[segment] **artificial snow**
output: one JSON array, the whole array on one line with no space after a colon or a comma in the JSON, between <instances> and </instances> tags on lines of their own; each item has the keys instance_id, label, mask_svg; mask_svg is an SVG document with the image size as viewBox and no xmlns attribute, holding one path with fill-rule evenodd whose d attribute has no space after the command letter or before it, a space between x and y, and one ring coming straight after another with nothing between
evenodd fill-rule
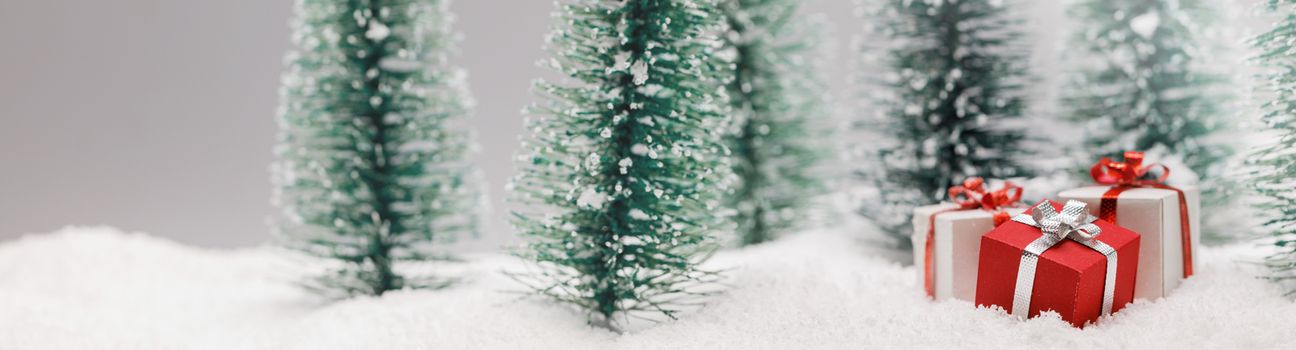
<instances>
[{"instance_id":1,"label":"artificial snow","mask_svg":"<svg viewBox=\"0 0 1296 350\"><path fill-rule=\"evenodd\" d=\"M380 22L372 21L368 29L365 34L366 38L377 41L381 41L390 35L391 31L387 26Z\"/></svg>"},{"instance_id":2,"label":"artificial snow","mask_svg":"<svg viewBox=\"0 0 1296 350\"><path fill-rule=\"evenodd\" d=\"M1130 27L1135 33L1144 38L1151 38L1155 32L1160 23L1159 13L1153 11L1135 17L1130 20Z\"/></svg>"},{"instance_id":3,"label":"artificial snow","mask_svg":"<svg viewBox=\"0 0 1296 350\"><path fill-rule=\"evenodd\" d=\"M642 221L651 220L651 216L645 212L637 208L635 208L630 210L629 215L633 219Z\"/></svg>"},{"instance_id":4,"label":"artificial snow","mask_svg":"<svg viewBox=\"0 0 1296 350\"><path fill-rule=\"evenodd\" d=\"M603 204L606 202L607 196L593 188L586 188L577 199L577 205L582 208L591 208L595 209L602 208Z\"/></svg>"},{"instance_id":5,"label":"artificial snow","mask_svg":"<svg viewBox=\"0 0 1296 350\"><path fill-rule=\"evenodd\" d=\"M300 265L274 249L209 250L189 247L154 237L107 228L69 228L52 234L32 235L0 245L0 349L596 349L1019 348L1248 348L1296 348L1288 328L1296 321L1296 305L1272 285L1255 277L1262 271L1252 263L1263 254L1261 247L1247 246L1202 249L1199 273L1166 299L1137 303L1084 330L1073 328L1053 315L1021 322L997 310L977 308L964 301L929 302L919 290L915 268L894 262L905 259L868 247L863 229L809 232L751 248L720 252L708 267L730 268L727 293L712 300L706 308L681 315L681 319L620 335L586 326L582 314L540 299L518 298L519 286L498 271L521 268L515 259L501 255L472 255L459 271L470 279L446 290L394 292L379 298L365 297L328 303L292 286Z\"/></svg>"},{"instance_id":6,"label":"artificial snow","mask_svg":"<svg viewBox=\"0 0 1296 350\"><path fill-rule=\"evenodd\" d=\"M649 147L643 144L634 144L631 148L631 153L635 155L642 156L649 154Z\"/></svg>"},{"instance_id":7,"label":"artificial snow","mask_svg":"<svg viewBox=\"0 0 1296 350\"><path fill-rule=\"evenodd\" d=\"M649 67L644 60L637 60L631 68L631 72L633 77L633 83L636 85L643 85L648 81L649 77Z\"/></svg>"}]
</instances>

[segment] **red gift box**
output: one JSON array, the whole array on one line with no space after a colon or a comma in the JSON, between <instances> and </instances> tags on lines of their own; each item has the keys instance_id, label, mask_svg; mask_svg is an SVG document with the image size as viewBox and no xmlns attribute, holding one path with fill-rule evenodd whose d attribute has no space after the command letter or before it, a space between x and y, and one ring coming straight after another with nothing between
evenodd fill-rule
<instances>
[{"instance_id":1,"label":"red gift box","mask_svg":"<svg viewBox=\"0 0 1296 350\"><path fill-rule=\"evenodd\" d=\"M976 305L998 305L1014 315L1034 317L1042 311L1052 310L1060 314L1063 319L1078 327L1097 320L1103 313L1107 279L1109 256L1116 261L1111 311L1119 310L1132 301L1137 270L1140 237L1137 233L1089 215L1081 202L1069 202L1066 208L1056 202L1044 201L1039 206L1047 204L1055 211L1075 212L1073 205L1078 206L1082 220L1086 216L1101 232L1091 239L1073 238L1085 234L1086 230L1077 230L1069 236L1065 233L1036 257L1027 251L1028 246L1049 234L1037 226L1022 222L1032 222L1029 215L1014 217L1014 221L1003 224L982 237L977 280ZM1027 260L1034 260L1034 279L1024 279L1023 292L1030 296L1022 304L1030 306L1025 314L1013 309L1020 273L1030 273ZM1107 245L1110 255L1102 253L1097 246ZM1028 271L1018 271L1025 266Z\"/></svg>"}]
</instances>

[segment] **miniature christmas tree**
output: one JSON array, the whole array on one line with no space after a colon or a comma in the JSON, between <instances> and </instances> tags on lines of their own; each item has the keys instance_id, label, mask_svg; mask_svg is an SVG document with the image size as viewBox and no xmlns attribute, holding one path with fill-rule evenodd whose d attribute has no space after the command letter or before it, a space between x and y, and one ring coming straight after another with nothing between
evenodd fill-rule
<instances>
[{"instance_id":1,"label":"miniature christmas tree","mask_svg":"<svg viewBox=\"0 0 1296 350\"><path fill-rule=\"evenodd\" d=\"M997 0L933 1L886 0L883 6L866 19L875 23L875 37L863 53L866 60L874 50L885 55L865 64L885 63L885 72L868 78L871 88L865 91L875 110L861 117L857 124L867 134L861 147L869 167L857 171L876 188L860 210L896 239L899 246L907 246L913 207L940 202L950 185L969 177L1004 178L1028 175L1028 169L1020 163L1028 153L1020 143L1025 137L1023 131L1013 125L1023 114L1022 84L1025 79L1024 57L1019 45L1018 23Z\"/></svg>"},{"instance_id":2,"label":"miniature christmas tree","mask_svg":"<svg viewBox=\"0 0 1296 350\"><path fill-rule=\"evenodd\" d=\"M277 225L281 245L329 260L329 271L304 283L310 288L332 296L375 295L406 288L434 288L446 285L447 279L402 273L401 263L441 257L430 246L464 234L475 234L478 195L472 181L474 172L465 159L471 146L468 133L451 129L453 121L466 117L469 104L462 71L448 65L447 58L454 42L446 0L390 0L312 1L297 1L294 29L295 50L289 55L290 68L283 81L276 181L276 201L283 213Z\"/></svg>"},{"instance_id":3,"label":"miniature christmas tree","mask_svg":"<svg viewBox=\"0 0 1296 350\"><path fill-rule=\"evenodd\" d=\"M1197 176L1208 177L1219 172L1215 170L1232 152L1226 147L1207 138L1220 131L1224 114L1221 108L1224 98L1214 87L1223 77L1207 73L1201 65L1203 50L1198 38L1202 27L1209 25L1212 11L1205 1L1193 0L1086 0L1075 5L1072 12L1082 25L1074 40L1075 46L1091 56L1080 55L1085 62L1098 62L1081 66L1081 71L1064 102L1068 117L1083 124L1086 135L1086 150L1091 153L1090 160L1104 156L1116 157L1128 150L1150 151L1180 160Z\"/></svg>"},{"instance_id":4,"label":"miniature christmas tree","mask_svg":"<svg viewBox=\"0 0 1296 350\"><path fill-rule=\"evenodd\" d=\"M1276 253L1268 258L1265 263L1274 271L1270 278L1288 287L1291 295L1296 293L1296 256L1296 192L1296 154L1291 151L1296 148L1296 112L1296 56L1292 54L1296 48L1296 0L1269 0L1268 9L1282 16L1281 21L1270 30L1254 39L1253 44L1261 51L1258 60L1267 68L1268 96L1263 117L1264 127L1277 138L1271 143L1256 149L1247 162L1252 168L1250 179L1251 185L1262 198L1255 206L1264 220L1264 228L1271 234L1277 248Z\"/></svg>"},{"instance_id":5,"label":"miniature christmas tree","mask_svg":"<svg viewBox=\"0 0 1296 350\"><path fill-rule=\"evenodd\" d=\"M561 4L556 29L547 41L555 56L548 64L569 78L561 83L539 83L538 89L549 101L530 110L540 118L529 122L534 134L524 146L530 152L522 156L522 172L513 184L518 200L532 209L516 213L516 226L531 242L519 255L536 263L532 272L510 274L543 295L588 311L592 324L619 331L631 318L669 319L710 293L718 274L697 267L715 248L713 234L725 229L726 217L717 214L728 175L723 133L727 123L725 95L720 94L729 64L719 59L719 34L723 29L716 2L708 0L575 0Z\"/></svg>"},{"instance_id":6,"label":"miniature christmas tree","mask_svg":"<svg viewBox=\"0 0 1296 350\"><path fill-rule=\"evenodd\" d=\"M1085 134L1084 151L1090 154L1078 165L1084 173L1095 160L1104 157L1117 157L1126 150L1148 151L1150 157L1160 162L1183 165L1172 170L1174 176L1202 185L1203 211L1222 214L1233 204L1228 194L1238 185L1222 177L1227 161L1235 152L1223 140L1229 109L1226 76L1212 72L1209 51L1202 39L1217 15L1208 2L1199 0L1084 0L1071 9L1074 17L1080 20L1081 26L1074 39L1080 70L1063 101L1066 117L1082 124ZM1205 239L1216 241L1237 230L1229 226L1235 220L1211 220L1225 215L1215 215L1203 221Z\"/></svg>"},{"instance_id":7,"label":"miniature christmas tree","mask_svg":"<svg viewBox=\"0 0 1296 350\"><path fill-rule=\"evenodd\" d=\"M826 130L815 127L815 118L828 118L825 84L812 63L819 44L817 34L798 11L799 0L727 0L723 7L731 29L725 43L736 52L734 79L729 85L728 91L736 118L734 131L728 143L733 152L732 160L737 181L735 191L729 198L729 206L736 209L738 243L744 245L762 243L801 226L806 220L805 210L812 198L825 191L816 166L823 158L822 141L828 139Z\"/></svg>"}]
</instances>

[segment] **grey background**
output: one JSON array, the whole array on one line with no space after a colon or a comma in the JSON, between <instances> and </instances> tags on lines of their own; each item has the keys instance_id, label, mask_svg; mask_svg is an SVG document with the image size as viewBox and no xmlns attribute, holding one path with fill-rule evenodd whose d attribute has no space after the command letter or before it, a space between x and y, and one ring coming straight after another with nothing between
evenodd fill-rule
<instances>
[{"instance_id":1,"label":"grey background","mask_svg":"<svg viewBox=\"0 0 1296 350\"><path fill-rule=\"evenodd\" d=\"M246 246L264 242L268 234L266 219L272 212L268 169L275 132L274 115L283 56L290 46L291 1L241 0L203 1L195 0L0 0L0 240L55 230L66 225L109 225L205 246ZM457 62L467 70L478 105L472 124L479 136L481 151L477 159L489 182L495 218L482 242L505 242L511 234L504 218L503 188L514 169L512 161L522 127L521 108L534 100L530 82L547 72L533 64L545 56L541 46L549 25L554 2L535 0L457 0L452 5L463 40ZM809 10L831 14L838 23L851 23L853 7L848 0L819 0Z\"/></svg>"},{"instance_id":2,"label":"grey background","mask_svg":"<svg viewBox=\"0 0 1296 350\"><path fill-rule=\"evenodd\" d=\"M290 47L288 22L293 4L288 0L113 0L0 0L0 241L54 230L67 225L109 225L203 246L232 247L260 244L268 238L271 149L275 136L274 115L283 56ZM541 0L456 0L452 7L464 38L457 62L469 72L471 87L478 103L472 124L479 136L481 151L476 160L489 181L494 217L478 245L494 246L515 240L504 219L508 207L503 200L504 186L515 170L512 162L522 127L521 108L536 99L530 92L530 82L548 73L533 63L546 56L541 46L549 25L554 2ZM1052 84L1064 16L1057 1L1025 1L1036 51L1032 63L1043 79L1036 97L1048 101ZM834 24L837 64L832 65L833 94L845 102L849 61L847 43L862 28L852 0L806 0L805 13L821 13ZM1047 111L1047 102L1036 108Z\"/></svg>"}]
</instances>

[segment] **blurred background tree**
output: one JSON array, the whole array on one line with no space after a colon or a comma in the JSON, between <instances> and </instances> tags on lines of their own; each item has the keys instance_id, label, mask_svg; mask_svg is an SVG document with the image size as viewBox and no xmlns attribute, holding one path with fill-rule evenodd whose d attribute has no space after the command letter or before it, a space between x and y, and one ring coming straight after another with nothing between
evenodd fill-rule
<instances>
[{"instance_id":1,"label":"blurred background tree","mask_svg":"<svg viewBox=\"0 0 1296 350\"><path fill-rule=\"evenodd\" d=\"M822 53L825 30L800 11L800 0L726 0L722 6L730 28L724 44L735 54L734 79L727 85L736 125L728 141L732 154L731 160L737 179L734 192L728 197L729 207L736 209L737 235L739 245L759 244L804 227L810 222L809 207L816 196L825 192L824 169L820 164L828 155L832 134L823 124L831 118L827 85L820 70L824 67L815 57Z\"/></svg>"},{"instance_id":2,"label":"blurred background tree","mask_svg":"<svg viewBox=\"0 0 1296 350\"><path fill-rule=\"evenodd\" d=\"M1277 249L1264 263L1273 270L1270 278L1287 288L1289 295L1296 294L1296 233L1296 152L1296 113L1296 81L1296 29L1296 1L1286 0L1269 0L1266 8L1282 19L1271 30L1256 37L1252 42L1260 52L1257 59L1267 70L1263 76L1268 80L1266 101L1264 105L1263 126L1264 135L1276 136L1274 140L1252 152L1248 161L1250 170L1249 183L1253 190L1262 197L1254 206L1263 221L1263 228Z\"/></svg>"},{"instance_id":3,"label":"blurred background tree","mask_svg":"<svg viewBox=\"0 0 1296 350\"><path fill-rule=\"evenodd\" d=\"M1211 70L1210 49L1203 41L1208 29L1216 25L1219 15L1210 2L1198 0L1084 0L1071 7L1072 17L1078 20L1071 47L1077 49L1078 65L1063 101L1064 117L1081 125L1085 134L1084 146L1079 149L1089 155L1077 164L1085 174L1092 162L1104 156L1116 159L1126 150L1147 151L1150 160L1172 166L1172 182L1200 184L1203 194L1203 213L1222 213L1232 205L1230 194L1239 188L1237 182L1227 180L1225 168L1234 151L1229 145L1226 120L1236 111L1228 77ZM1206 239L1217 241L1236 233L1227 220L1203 219Z\"/></svg>"},{"instance_id":4,"label":"blurred background tree","mask_svg":"<svg viewBox=\"0 0 1296 350\"><path fill-rule=\"evenodd\" d=\"M857 173L874 188L861 207L861 213L873 220L901 247L908 247L913 207L940 202L950 186L968 177L1003 178L1029 176L1032 172L1022 163L1030 153L1022 144L1025 137L1019 121L1025 111L1026 53L1018 31L1021 23L1010 11L1012 6L989 0L939 1L886 0L876 9L869 8L864 20L874 26L872 36L865 38L862 50L879 51L882 56L864 65L886 65L881 75L865 77L864 98L874 101L874 110L865 110L855 125L864 132L862 168ZM861 56L871 60L876 56L865 53Z\"/></svg>"}]
</instances>

